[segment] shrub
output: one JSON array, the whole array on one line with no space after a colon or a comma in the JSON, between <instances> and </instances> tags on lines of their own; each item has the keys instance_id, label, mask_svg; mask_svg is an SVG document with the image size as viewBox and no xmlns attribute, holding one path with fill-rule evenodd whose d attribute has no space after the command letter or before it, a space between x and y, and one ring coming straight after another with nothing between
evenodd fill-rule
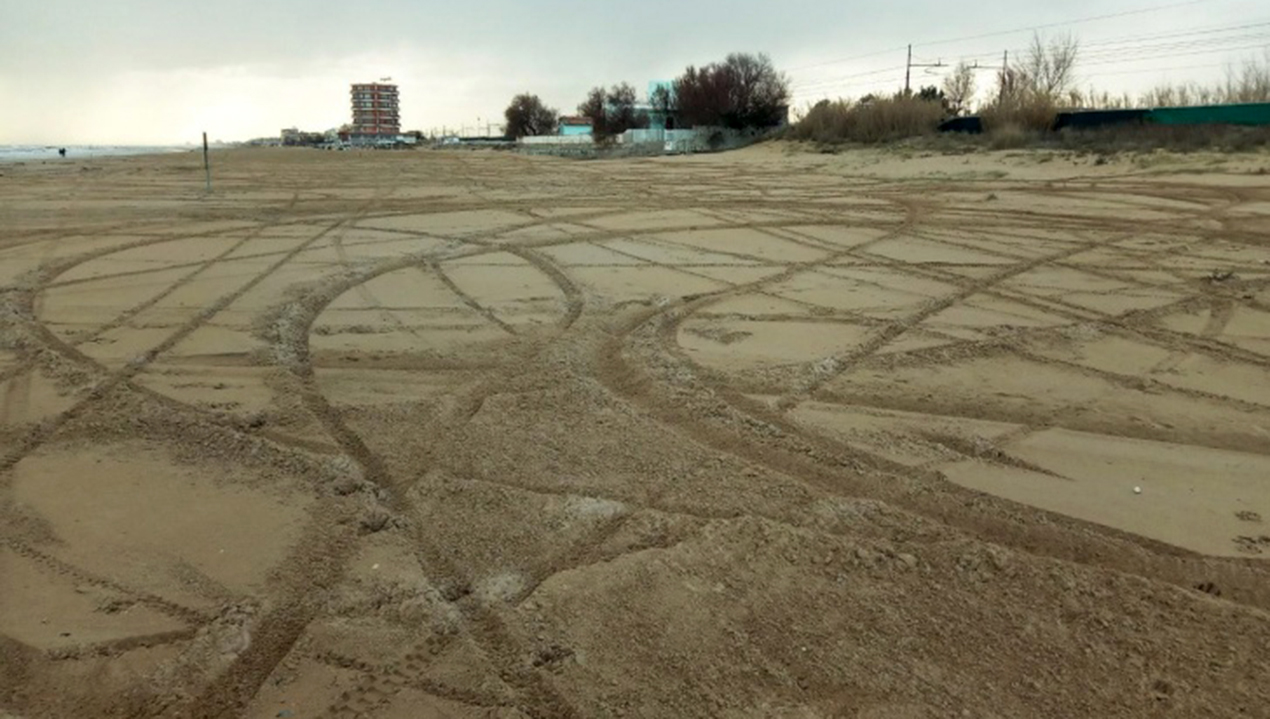
<instances>
[{"instance_id":1,"label":"shrub","mask_svg":"<svg viewBox=\"0 0 1270 719\"><path fill-rule=\"evenodd\" d=\"M1048 96L1040 93L1024 92L1011 97L1007 96L983 108L980 113L985 132L991 133L1002 128L1013 127L1030 132L1042 132L1050 130L1053 126L1057 117L1058 109L1056 103Z\"/></svg>"},{"instance_id":2,"label":"shrub","mask_svg":"<svg viewBox=\"0 0 1270 719\"><path fill-rule=\"evenodd\" d=\"M910 95L900 94L892 98L874 99L866 102L836 101L823 101L812 107L800 121L790 129L787 136L793 139L830 143L845 142L878 143L934 133L944 116L944 109L939 101L926 100Z\"/></svg>"},{"instance_id":3,"label":"shrub","mask_svg":"<svg viewBox=\"0 0 1270 719\"><path fill-rule=\"evenodd\" d=\"M537 95L525 93L514 97L504 113L506 121L506 136L515 139L527 136L553 134L557 126L557 112L543 103Z\"/></svg>"}]
</instances>

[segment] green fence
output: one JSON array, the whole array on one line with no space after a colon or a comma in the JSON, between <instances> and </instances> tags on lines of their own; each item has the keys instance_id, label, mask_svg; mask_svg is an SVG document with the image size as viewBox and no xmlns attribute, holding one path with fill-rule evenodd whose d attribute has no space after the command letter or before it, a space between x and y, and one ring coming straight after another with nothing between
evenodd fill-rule
<instances>
[{"instance_id":1,"label":"green fence","mask_svg":"<svg viewBox=\"0 0 1270 719\"><path fill-rule=\"evenodd\" d=\"M1270 125L1270 103L1252 103L1246 104L1159 108L1149 110L1146 121L1162 125L1197 125L1212 124L1235 125Z\"/></svg>"}]
</instances>

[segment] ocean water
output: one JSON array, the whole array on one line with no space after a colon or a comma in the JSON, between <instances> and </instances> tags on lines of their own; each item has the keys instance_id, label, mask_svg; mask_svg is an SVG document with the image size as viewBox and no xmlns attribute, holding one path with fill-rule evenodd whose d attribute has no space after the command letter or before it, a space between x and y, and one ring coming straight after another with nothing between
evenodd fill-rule
<instances>
[{"instance_id":1,"label":"ocean water","mask_svg":"<svg viewBox=\"0 0 1270 719\"><path fill-rule=\"evenodd\" d=\"M57 161L72 162L78 160L105 157L156 154L190 151L195 150L194 146L137 146L109 145L65 146L67 153L66 159L61 158L58 153L59 146L31 145L0 145L0 164L19 162Z\"/></svg>"}]
</instances>

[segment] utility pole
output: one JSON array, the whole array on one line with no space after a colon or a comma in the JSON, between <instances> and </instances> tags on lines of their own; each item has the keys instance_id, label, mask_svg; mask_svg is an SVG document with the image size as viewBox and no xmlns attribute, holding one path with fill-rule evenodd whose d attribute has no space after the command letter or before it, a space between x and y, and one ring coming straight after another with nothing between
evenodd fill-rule
<instances>
[{"instance_id":1,"label":"utility pole","mask_svg":"<svg viewBox=\"0 0 1270 719\"><path fill-rule=\"evenodd\" d=\"M912 63L912 44L909 44L907 50L906 70L905 87L905 95L911 94L911 87L910 83Z\"/></svg>"},{"instance_id":2,"label":"utility pole","mask_svg":"<svg viewBox=\"0 0 1270 719\"><path fill-rule=\"evenodd\" d=\"M212 191L212 187L210 170L209 151L208 147L207 132L202 132L203 146L203 152L205 168L206 188L209 195Z\"/></svg>"},{"instance_id":3,"label":"utility pole","mask_svg":"<svg viewBox=\"0 0 1270 719\"><path fill-rule=\"evenodd\" d=\"M998 103L1003 102L1006 89L1006 85L1009 80L1008 75L1008 49L1004 51L1000 82L999 83L999 96Z\"/></svg>"},{"instance_id":4,"label":"utility pole","mask_svg":"<svg viewBox=\"0 0 1270 719\"><path fill-rule=\"evenodd\" d=\"M938 67L943 67L944 65L941 60L935 63L920 63L914 64L912 60L912 45L909 43L906 65L906 73L904 95L911 95L911 69L915 67L929 68Z\"/></svg>"}]
</instances>

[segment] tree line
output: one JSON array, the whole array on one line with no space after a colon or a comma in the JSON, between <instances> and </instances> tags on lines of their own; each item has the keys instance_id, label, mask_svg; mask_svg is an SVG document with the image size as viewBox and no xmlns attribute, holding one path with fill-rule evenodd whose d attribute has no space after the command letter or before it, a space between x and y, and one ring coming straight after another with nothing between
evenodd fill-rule
<instances>
[{"instance_id":1,"label":"tree line","mask_svg":"<svg viewBox=\"0 0 1270 719\"><path fill-rule=\"evenodd\" d=\"M766 54L732 53L723 60L700 67L690 66L675 80L654 90L646 105L640 105L635 88L624 82L608 87L598 86L591 89L577 108L577 114L590 122L593 136L601 142L633 129L648 128L654 114L666 119L675 127L713 126L741 130L777 127L786 121L791 94L789 78L777 70ZM559 111L548 106L535 94L523 93L515 96L505 111L507 138L518 139L527 136L555 134L558 129Z\"/></svg>"}]
</instances>

